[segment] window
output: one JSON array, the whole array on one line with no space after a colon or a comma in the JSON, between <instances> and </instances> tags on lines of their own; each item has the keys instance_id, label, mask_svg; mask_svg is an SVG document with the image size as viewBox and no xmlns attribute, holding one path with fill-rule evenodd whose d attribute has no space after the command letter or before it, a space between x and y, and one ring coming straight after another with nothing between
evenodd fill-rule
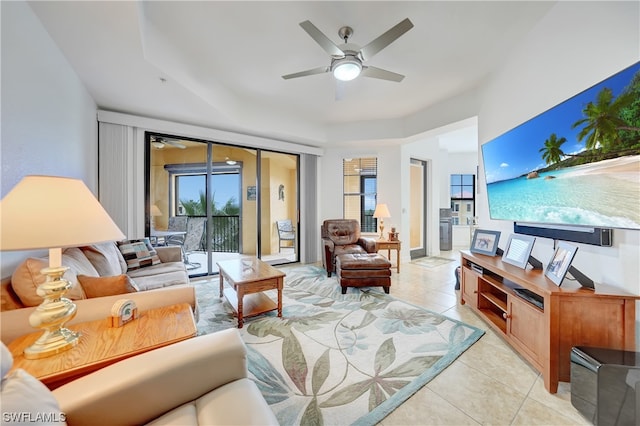
<instances>
[{"instance_id":1,"label":"window","mask_svg":"<svg viewBox=\"0 0 640 426\"><path fill-rule=\"evenodd\" d=\"M377 196L377 158L354 158L354 159L343 159L343 217L346 219L354 219L359 221L361 228L361 232L376 232L377 226L377 221L373 216L376 204Z\"/></svg>"},{"instance_id":2,"label":"window","mask_svg":"<svg viewBox=\"0 0 640 426\"><path fill-rule=\"evenodd\" d=\"M455 225L461 225L472 224L475 213L475 175L471 174L452 174L450 177L450 192L452 215L452 223Z\"/></svg>"}]
</instances>

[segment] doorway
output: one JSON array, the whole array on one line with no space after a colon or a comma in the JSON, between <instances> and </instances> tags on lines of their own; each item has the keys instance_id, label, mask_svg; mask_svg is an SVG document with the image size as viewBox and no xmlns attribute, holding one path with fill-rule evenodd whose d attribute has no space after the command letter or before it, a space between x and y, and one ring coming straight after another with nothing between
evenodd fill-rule
<instances>
[{"instance_id":1,"label":"doorway","mask_svg":"<svg viewBox=\"0 0 640 426\"><path fill-rule=\"evenodd\" d=\"M427 238L427 196L426 192L427 184L427 162L425 161L411 158L410 163L410 195L409 216L410 226L409 233L410 255L411 259L427 256L426 244Z\"/></svg>"}]
</instances>

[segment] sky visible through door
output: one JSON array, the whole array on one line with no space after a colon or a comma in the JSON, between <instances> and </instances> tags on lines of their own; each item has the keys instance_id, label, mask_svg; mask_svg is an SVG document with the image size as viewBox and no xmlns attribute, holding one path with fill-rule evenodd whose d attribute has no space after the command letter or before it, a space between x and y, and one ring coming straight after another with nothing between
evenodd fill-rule
<instances>
[{"instance_id":1,"label":"sky visible through door","mask_svg":"<svg viewBox=\"0 0 640 426\"><path fill-rule=\"evenodd\" d=\"M236 173L231 174L214 174L212 178L212 195L217 208L222 208L229 200L233 199L236 206L239 206L239 193L240 175ZM191 175L189 176L181 176L180 180L179 197L180 201L198 201L200 198L200 193L205 191L204 180L204 175Z\"/></svg>"}]
</instances>

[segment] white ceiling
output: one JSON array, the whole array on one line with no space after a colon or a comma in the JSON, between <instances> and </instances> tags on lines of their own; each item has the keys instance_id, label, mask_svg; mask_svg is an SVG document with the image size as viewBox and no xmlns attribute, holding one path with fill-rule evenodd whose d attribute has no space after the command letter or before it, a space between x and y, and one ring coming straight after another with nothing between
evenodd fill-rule
<instances>
[{"instance_id":1,"label":"white ceiling","mask_svg":"<svg viewBox=\"0 0 640 426\"><path fill-rule=\"evenodd\" d=\"M394 123L449 98L477 87L495 70L555 2L413 1L271 2L221 1L74 2L42 1L29 4L76 71L101 109L111 110L279 139L321 147L333 145L327 136L346 126L351 130L384 120ZM362 47L408 16L415 27L365 63L405 75L405 79L398 83L362 77L345 84L343 100L336 101L334 79L329 73L284 81L282 75L330 64L329 56L298 24L308 19L337 44L341 43L337 31L347 24L355 30L349 41ZM477 150L477 139L466 143L470 149ZM464 143L455 150L465 151Z\"/></svg>"}]
</instances>

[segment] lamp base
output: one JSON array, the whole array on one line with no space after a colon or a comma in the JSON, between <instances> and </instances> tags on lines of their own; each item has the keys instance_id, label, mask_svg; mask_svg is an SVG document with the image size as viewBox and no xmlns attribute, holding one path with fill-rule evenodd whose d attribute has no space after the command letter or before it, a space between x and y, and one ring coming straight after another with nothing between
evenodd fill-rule
<instances>
[{"instance_id":1,"label":"lamp base","mask_svg":"<svg viewBox=\"0 0 640 426\"><path fill-rule=\"evenodd\" d=\"M61 297L71 288L71 283L62 277L69 268L62 266L45 268L40 272L48 277L45 282L38 286L36 293L43 298L43 302L28 316L31 326L45 330L43 334L37 339L35 343L25 349L23 353L26 359L38 359L58 354L74 347L78 342L81 333L73 332L63 326L76 316L76 306L69 298Z\"/></svg>"},{"instance_id":2,"label":"lamp base","mask_svg":"<svg viewBox=\"0 0 640 426\"><path fill-rule=\"evenodd\" d=\"M23 354L26 359L39 359L55 355L70 349L78 344L80 333L72 331L66 328L61 328L52 332L46 332L32 345L24 349Z\"/></svg>"},{"instance_id":3,"label":"lamp base","mask_svg":"<svg viewBox=\"0 0 640 426\"><path fill-rule=\"evenodd\" d=\"M379 240L385 241L383 231L384 230L384 226L381 220L381 224L379 225L380 231L380 236Z\"/></svg>"}]
</instances>

